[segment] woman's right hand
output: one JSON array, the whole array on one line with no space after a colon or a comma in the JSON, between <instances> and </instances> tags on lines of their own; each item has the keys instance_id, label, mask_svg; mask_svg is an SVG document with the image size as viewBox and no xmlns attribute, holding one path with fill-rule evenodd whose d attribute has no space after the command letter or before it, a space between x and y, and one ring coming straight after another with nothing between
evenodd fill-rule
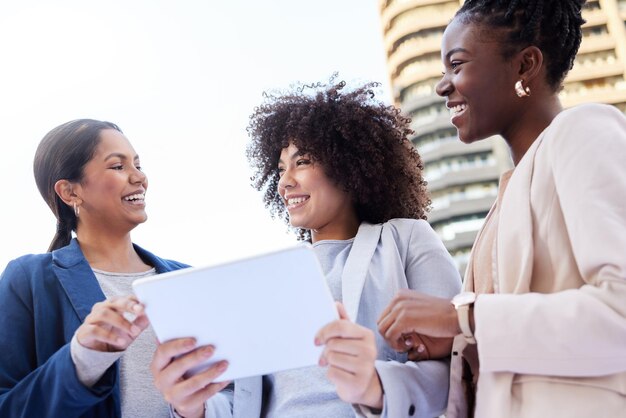
<instances>
[{"instance_id":1,"label":"woman's right hand","mask_svg":"<svg viewBox=\"0 0 626 418\"><path fill-rule=\"evenodd\" d=\"M204 402L226 387L230 382L213 383L214 380L226 370L228 365L227 361L221 361L214 364L204 371L189 377L185 377L188 371L209 359L214 353L214 347L210 346L196 347L196 341L192 338L182 338L168 341L159 345L154 355L151 365L151 369L156 387L162 394L167 402L172 405L177 413L185 418L204 417Z\"/></svg>"},{"instance_id":2,"label":"woman's right hand","mask_svg":"<svg viewBox=\"0 0 626 418\"><path fill-rule=\"evenodd\" d=\"M142 304L133 296L125 296L112 298L95 304L83 323L76 331L76 337L80 345L93 350L105 352L113 352L125 350L149 324ZM135 316L132 320L127 319L126 315Z\"/></svg>"}]
</instances>

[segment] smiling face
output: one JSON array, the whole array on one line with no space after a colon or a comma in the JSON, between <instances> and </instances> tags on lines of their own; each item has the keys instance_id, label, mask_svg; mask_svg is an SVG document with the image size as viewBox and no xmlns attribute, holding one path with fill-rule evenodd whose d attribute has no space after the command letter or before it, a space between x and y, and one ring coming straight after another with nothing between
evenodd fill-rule
<instances>
[{"instance_id":1,"label":"smiling face","mask_svg":"<svg viewBox=\"0 0 626 418\"><path fill-rule=\"evenodd\" d=\"M148 185L147 178L141 170L139 158L127 138L121 133L112 129L105 129L100 132L100 142L92 159L85 165L82 179L73 189L79 200L80 208L78 231L82 228L110 231L128 232L139 224L145 222L147 218L145 210L145 194Z\"/></svg>"},{"instance_id":2,"label":"smiling face","mask_svg":"<svg viewBox=\"0 0 626 418\"><path fill-rule=\"evenodd\" d=\"M460 140L466 144L497 134L502 134L515 125L515 120L521 101L515 94L514 85L518 78L513 61L504 59L498 37L489 27L474 23L465 23L458 16L449 24L444 33L442 43L442 58L445 70L442 79L436 86L437 93L446 98L446 106L451 110L451 122L456 126Z\"/></svg>"},{"instance_id":3,"label":"smiling face","mask_svg":"<svg viewBox=\"0 0 626 418\"><path fill-rule=\"evenodd\" d=\"M278 185L279 194L283 199L289 215L290 224L294 227L311 230L313 242L323 239L348 239L354 237L358 223L353 203L348 193L344 191L326 176L321 166L312 160L310 156L301 154L295 145L291 144L280 153L278 167L280 178Z\"/></svg>"}]
</instances>

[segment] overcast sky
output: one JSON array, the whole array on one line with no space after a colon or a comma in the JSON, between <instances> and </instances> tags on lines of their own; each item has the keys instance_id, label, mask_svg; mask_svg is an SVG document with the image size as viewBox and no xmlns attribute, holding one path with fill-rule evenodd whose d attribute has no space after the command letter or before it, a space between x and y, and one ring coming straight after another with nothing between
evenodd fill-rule
<instances>
[{"instance_id":1,"label":"overcast sky","mask_svg":"<svg viewBox=\"0 0 626 418\"><path fill-rule=\"evenodd\" d=\"M245 130L251 110L261 102L263 90L287 87L295 81L311 82L327 80L335 70L350 86L369 81L383 82L380 99L390 102L377 0L231 0L227 1L189 0L28 1L0 1L0 116L2 121L0 141L0 175L4 183L0 222L0 271L12 259L24 254L45 252L54 233L56 221L35 187L31 163L38 143L49 129L74 118L92 118L112 121L121 127L139 154L150 183L146 199L149 221L133 230L133 241L158 255L198 265L211 264L292 245L296 240L279 221L271 221L258 193L249 186L250 169L243 153L248 139Z\"/></svg>"}]
</instances>

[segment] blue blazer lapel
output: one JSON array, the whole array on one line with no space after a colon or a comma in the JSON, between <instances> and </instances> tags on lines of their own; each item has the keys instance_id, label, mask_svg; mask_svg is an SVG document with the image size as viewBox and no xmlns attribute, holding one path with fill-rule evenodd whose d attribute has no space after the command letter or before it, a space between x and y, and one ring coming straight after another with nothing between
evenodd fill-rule
<instances>
[{"instance_id":1,"label":"blue blazer lapel","mask_svg":"<svg viewBox=\"0 0 626 418\"><path fill-rule=\"evenodd\" d=\"M356 322L359 309L359 305L363 288L372 257L377 247L380 237L382 229L382 224L370 224L363 221L359 228L342 274L342 299L348 316L351 320Z\"/></svg>"},{"instance_id":2,"label":"blue blazer lapel","mask_svg":"<svg viewBox=\"0 0 626 418\"><path fill-rule=\"evenodd\" d=\"M71 304L82 322L90 312L94 304L106 299L96 279L77 242L74 238L69 245L53 252L52 254L53 262L53 271L63 288L70 301Z\"/></svg>"}]
</instances>

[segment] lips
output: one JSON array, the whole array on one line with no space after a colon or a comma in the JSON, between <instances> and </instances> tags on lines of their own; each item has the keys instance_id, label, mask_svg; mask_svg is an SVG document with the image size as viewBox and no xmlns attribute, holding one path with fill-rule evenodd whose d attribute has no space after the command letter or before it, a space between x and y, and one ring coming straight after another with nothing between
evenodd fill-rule
<instances>
[{"instance_id":1,"label":"lips","mask_svg":"<svg viewBox=\"0 0 626 418\"><path fill-rule=\"evenodd\" d=\"M455 122L459 121L458 120L464 113L468 107L466 103L458 102L449 102L445 104L447 105L446 106L449 110L450 111L451 119L450 118L451 123L457 126Z\"/></svg>"},{"instance_id":2,"label":"lips","mask_svg":"<svg viewBox=\"0 0 626 418\"><path fill-rule=\"evenodd\" d=\"M310 196L302 195L298 196L285 196L284 200L285 200L287 210L289 211L300 207L304 205L310 198Z\"/></svg>"},{"instance_id":3,"label":"lips","mask_svg":"<svg viewBox=\"0 0 626 418\"><path fill-rule=\"evenodd\" d=\"M121 199L125 202L127 202L134 205L145 205L145 192L135 192L135 193L128 195L125 196Z\"/></svg>"}]
</instances>

